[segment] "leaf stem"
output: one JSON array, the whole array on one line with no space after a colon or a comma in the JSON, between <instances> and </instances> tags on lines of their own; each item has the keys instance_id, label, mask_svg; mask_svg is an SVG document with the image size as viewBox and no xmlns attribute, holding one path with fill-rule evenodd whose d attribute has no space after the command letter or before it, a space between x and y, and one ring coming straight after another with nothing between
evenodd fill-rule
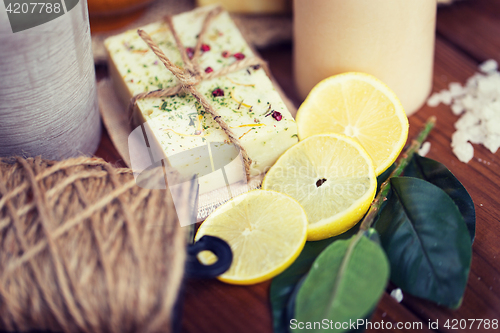
<instances>
[{"instance_id":1,"label":"leaf stem","mask_svg":"<svg viewBox=\"0 0 500 333\"><path fill-rule=\"evenodd\" d=\"M360 226L360 233L362 233L371 227L384 201L388 200L386 199L391 187L390 182L392 177L400 176L412 158L414 154L420 147L427 137L434 126L436 121L436 116L431 116L427 121L423 129L419 134L416 139L413 139L410 145L400 157L396 167L389 176L386 181L382 184L379 192L372 202L369 210Z\"/></svg>"},{"instance_id":2,"label":"leaf stem","mask_svg":"<svg viewBox=\"0 0 500 333\"><path fill-rule=\"evenodd\" d=\"M350 242L342 260L341 264L339 268L338 273L335 279L332 292L329 303L329 307L325 313L325 318L328 318L328 314L332 312L332 308L335 298L338 294L338 292L342 278L344 278L346 270L353 253L355 247L362 238L362 234L358 233L350 239Z\"/></svg>"}]
</instances>

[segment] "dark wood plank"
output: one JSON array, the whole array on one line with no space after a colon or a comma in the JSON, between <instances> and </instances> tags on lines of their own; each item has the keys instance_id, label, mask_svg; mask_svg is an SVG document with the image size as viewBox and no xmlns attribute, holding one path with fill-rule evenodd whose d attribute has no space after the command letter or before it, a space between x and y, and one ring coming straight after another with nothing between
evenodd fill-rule
<instances>
[{"instance_id":1,"label":"dark wood plank","mask_svg":"<svg viewBox=\"0 0 500 333\"><path fill-rule=\"evenodd\" d=\"M268 297L270 281L249 287L243 286L237 286L225 284L216 280L191 280L186 283L184 296L185 298L184 310L182 322L182 332L190 332L205 333L218 332L222 333L243 332L272 332L271 310L268 301Z\"/></svg>"},{"instance_id":2,"label":"dark wood plank","mask_svg":"<svg viewBox=\"0 0 500 333\"><path fill-rule=\"evenodd\" d=\"M450 6L441 7L438 12L437 29L438 34L450 41L477 61L481 62L492 58L500 61L500 2L496 0L469 0L455 3L454 5Z\"/></svg>"},{"instance_id":3,"label":"dark wood plank","mask_svg":"<svg viewBox=\"0 0 500 333\"><path fill-rule=\"evenodd\" d=\"M413 331L424 332L433 332L433 330L428 327L428 322L422 320L411 311L398 302L387 293L384 293L370 321L372 322L372 327L368 326L366 333L393 332L409 332Z\"/></svg>"}]
</instances>

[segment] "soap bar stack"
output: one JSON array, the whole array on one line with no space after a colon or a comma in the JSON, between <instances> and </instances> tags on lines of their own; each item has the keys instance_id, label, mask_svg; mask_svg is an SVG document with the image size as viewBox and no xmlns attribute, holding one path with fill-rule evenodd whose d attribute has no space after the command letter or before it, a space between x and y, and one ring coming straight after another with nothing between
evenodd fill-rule
<instances>
[{"instance_id":1,"label":"soap bar stack","mask_svg":"<svg viewBox=\"0 0 500 333\"><path fill-rule=\"evenodd\" d=\"M252 162L249 170L251 177L265 172L283 152L298 141L296 124L263 67L256 65L239 70L220 77L202 81L195 87L208 101L239 140ZM190 93L181 93L176 96L139 99L136 104L136 111L148 125L167 157L202 146L208 143L229 142L228 137L211 115L207 112ZM180 82L162 63L139 36L134 29L107 39L105 45L108 52L110 73L118 95L126 108L132 97L140 93L177 86ZM205 34L198 63L205 73L216 71L254 55L227 12L221 11L211 22ZM214 7L208 6L174 16L171 21L187 53L191 57L205 18ZM153 40L176 66L183 68L183 61L167 22L157 22L140 28L150 35Z\"/></svg>"}]
</instances>

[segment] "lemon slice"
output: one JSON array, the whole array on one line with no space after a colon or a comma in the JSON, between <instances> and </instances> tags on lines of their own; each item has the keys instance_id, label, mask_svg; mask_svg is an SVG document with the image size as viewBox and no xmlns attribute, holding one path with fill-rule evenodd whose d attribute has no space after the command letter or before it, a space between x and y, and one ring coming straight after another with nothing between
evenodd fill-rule
<instances>
[{"instance_id":1,"label":"lemon slice","mask_svg":"<svg viewBox=\"0 0 500 333\"><path fill-rule=\"evenodd\" d=\"M297 258L305 244L307 232L307 218L303 208L292 198L279 192L260 190L254 190L241 195L224 204L212 213L199 228L195 238L196 241L205 235L217 236L228 242L233 252L233 261L228 271L221 275L219 279L228 283L245 285L258 283L274 277L283 271ZM216 259L212 252L205 251L199 254L200 261L205 264L212 264Z\"/></svg>"},{"instance_id":2,"label":"lemon slice","mask_svg":"<svg viewBox=\"0 0 500 333\"><path fill-rule=\"evenodd\" d=\"M343 233L355 225L367 211L375 195L376 189L376 177L372 160L365 150L354 140L345 136L337 134L320 134L308 138L293 146L284 153L266 175L261 188L281 192L295 198L302 206L306 212L308 220L308 240L320 240Z\"/></svg>"},{"instance_id":3,"label":"lemon slice","mask_svg":"<svg viewBox=\"0 0 500 333\"><path fill-rule=\"evenodd\" d=\"M371 157L374 162L376 175L379 175L389 167L395 161L405 144L408 134L408 119L400 102L392 90L379 80L368 74L351 72L330 77L320 82L313 88L304 102L299 108L296 119L299 139L301 140L313 135L323 133L339 133L351 137L361 144Z\"/></svg>"}]
</instances>

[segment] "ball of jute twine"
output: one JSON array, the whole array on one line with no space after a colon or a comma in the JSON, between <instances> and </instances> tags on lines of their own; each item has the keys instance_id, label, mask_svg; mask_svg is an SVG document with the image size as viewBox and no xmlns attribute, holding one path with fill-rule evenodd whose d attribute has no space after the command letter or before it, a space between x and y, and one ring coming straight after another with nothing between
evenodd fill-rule
<instances>
[{"instance_id":1,"label":"ball of jute twine","mask_svg":"<svg viewBox=\"0 0 500 333\"><path fill-rule=\"evenodd\" d=\"M0 331L12 331L43 330L73 332L169 332L172 325L172 312L184 271L186 237L177 220L171 196L165 191L144 189L137 186L130 169L117 169L100 159L82 157L59 162L47 161L40 158L31 159L16 158L0 159Z\"/></svg>"}]
</instances>

